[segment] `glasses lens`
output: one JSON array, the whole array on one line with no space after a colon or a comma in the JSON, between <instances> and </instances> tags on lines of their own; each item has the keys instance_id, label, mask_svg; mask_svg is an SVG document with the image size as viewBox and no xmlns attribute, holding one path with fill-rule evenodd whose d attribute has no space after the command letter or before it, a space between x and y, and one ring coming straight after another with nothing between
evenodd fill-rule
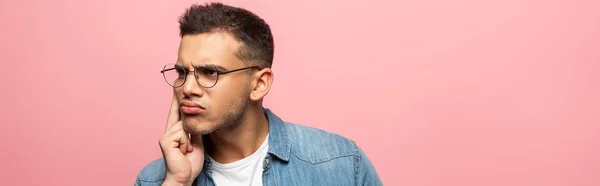
<instances>
[{"instance_id":1,"label":"glasses lens","mask_svg":"<svg viewBox=\"0 0 600 186\"><path fill-rule=\"evenodd\" d=\"M203 67L197 67L195 70L195 75L198 82L201 86L206 87L212 87L216 84L218 77L218 73L217 69L213 66L205 66Z\"/></svg>"},{"instance_id":2,"label":"glasses lens","mask_svg":"<svg viewBox=\"0 0 600 186\"><path fill-rule=\"evenodd\" d=\"M167 66L166 64L162 72L165 80L170 86L177 87L181 86L184 82L186 77L187 72L183 66L172 64L168 64Z\"/></svg>"}]
</instances>

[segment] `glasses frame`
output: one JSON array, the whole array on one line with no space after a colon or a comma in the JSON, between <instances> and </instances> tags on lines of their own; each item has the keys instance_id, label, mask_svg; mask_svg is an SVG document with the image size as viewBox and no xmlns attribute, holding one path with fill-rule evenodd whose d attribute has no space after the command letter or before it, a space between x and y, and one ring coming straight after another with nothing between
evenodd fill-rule
<instances>
[{"instance_id":1,"label":"glasses frame","mask_svg":"<svg viewBox=\"0 0 600 186\"><path fill-rule=\"evenodd\" d=\"M199 76L196 75L196 71L197 66L193 71L190 71L185 68L183 68L185 71L184 79L181 85L177 86L171 85L171 84L164 73L171 70L175 70L175 68L172 68L166 69L169 64L168 64L163 67L163 68L164 69L159 72L162 73L165 80L171 87L176 88L183 86L185 84L188 75L193 74L196 81L199 85L205 88L211 88L215 86L218 82L220 74L221 75L229 74L230 73L239 71L251 69L255 69L262 70L259 66L251 66L232 70L226 71L223 72L218 70L215 66L211 65L207 65L214 70L217 74L215 82L212 86L207 86L209 87L202 85L199 81ZM176 66L176 65L177 64L173 65ZM192 72L194 73L189 73Z\"/></svg>"}]
</instances>

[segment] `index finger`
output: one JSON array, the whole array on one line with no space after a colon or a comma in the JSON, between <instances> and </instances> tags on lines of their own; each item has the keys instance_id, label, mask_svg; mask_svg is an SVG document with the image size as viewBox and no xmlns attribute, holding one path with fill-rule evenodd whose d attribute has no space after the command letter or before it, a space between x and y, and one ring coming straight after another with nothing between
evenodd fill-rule
<instances>
[{"instance_id":1,"label":"index finger","mask_svg":"<svg viewBox=\"0 0 600 186\"><path fill-rule=\"evenodd\" d=\"M174 124L178 121L180 120L180 116L179 103L177 99L175 91L173 91L173 97L170 108L167 120L166 129L168 129Z\"/></svg>"}]
</instances>

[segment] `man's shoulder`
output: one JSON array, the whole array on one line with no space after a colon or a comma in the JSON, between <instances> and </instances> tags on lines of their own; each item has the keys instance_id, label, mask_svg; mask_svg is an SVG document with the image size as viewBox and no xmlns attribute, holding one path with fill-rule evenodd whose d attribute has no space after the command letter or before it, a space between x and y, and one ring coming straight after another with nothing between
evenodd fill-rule
<instances>
[{"instance_id":1,"label":"man's shoulder","mask_svg":"<svg viewBox=\"0 0 600 186\"><path fill-rule=\"evenodd\" d=\"M159 183L163 181L165 177L166 173L166 168L164 159L161 157L151 162L144 167L138 174L136 182L157 183Z\"/></svg>"},{"instance_id":2,"label":"man's shoulder","mask_svg":"<svg viewBox=\"0 0 600 186\"><path fill-rule=\"evenodd\" d=\"M305 161L312 163L319 163L342 157L355 157L359 155L359 149L355 142L341 135L320 129L304 125L286 122L286 127L289 133L292 148L291 149L292 154Z\"/></svg>"}]
</instances>

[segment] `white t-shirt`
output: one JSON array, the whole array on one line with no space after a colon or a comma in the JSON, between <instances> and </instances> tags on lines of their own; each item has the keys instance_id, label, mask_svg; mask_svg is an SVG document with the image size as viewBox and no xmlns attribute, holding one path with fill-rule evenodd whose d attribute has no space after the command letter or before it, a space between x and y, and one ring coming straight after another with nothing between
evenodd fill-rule
<instances>
[{"instance_id":1,"label":"white t-shirt","mask_svg":"<svg viewBox=\"0 0 600 186\"><path fill-rule=\"evenodd\" d=\"M257 151L251 155L247 157L237 161L225 164L222 164L217 162L209 156L209 159L213 165L212 168L212 175L215 185L222 186L262 186L263 163L268 151L268 134L264 141Z\"/></svg>"}]
</instances>

